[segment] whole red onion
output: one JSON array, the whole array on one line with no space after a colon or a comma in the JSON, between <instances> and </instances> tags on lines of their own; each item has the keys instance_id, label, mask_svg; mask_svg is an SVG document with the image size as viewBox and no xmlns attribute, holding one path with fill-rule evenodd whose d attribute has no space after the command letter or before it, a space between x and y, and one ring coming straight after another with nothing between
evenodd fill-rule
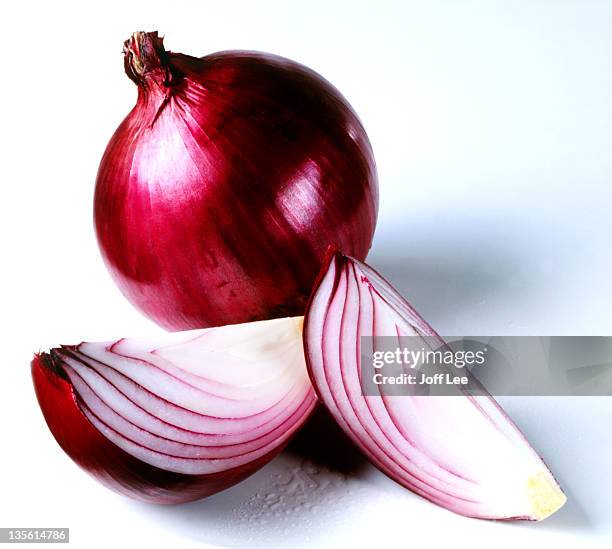
<instances>
[{"instance_id":1,"label":"whole red onion","mask_svg":"<svg viewBox=\"0 0 612 549\"><path fill-rule=\"evenodd\" d=\"M138 102L111 138L98 171L94 210L96 232L105 262L121 291L142 312L167 329L183 329L228 324L302 313L329 243L334 243L353 257L364 259L371 245L378 206L377 176L371 147L361 123L345 99L332 85L310 69L286 59L263 53L235 51L217 53L200 58L165 51L158 33L137 32L124 44L125 70L138 87Z\"/></svg>"}]
</instances>

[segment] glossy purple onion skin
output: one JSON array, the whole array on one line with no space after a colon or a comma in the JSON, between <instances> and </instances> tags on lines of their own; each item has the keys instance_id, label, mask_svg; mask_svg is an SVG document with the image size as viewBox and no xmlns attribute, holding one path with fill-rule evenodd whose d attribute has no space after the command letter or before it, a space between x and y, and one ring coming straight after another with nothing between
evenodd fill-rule
<instances>
[{"instance_id":1,"label":"glossy purple onion skin","mask_svg":"<svg viewBox=\"0 0 612 549\"><path fill-rule=\"evenodd\" d=\"M236 51L222 52L199 58L166 52L157 33L137 33L125 43L125 70L138 86L138 102L110 140L97 175L94 210L96 232L105 263L122 292L139 310L166 329L176 330L212 326L302 314L329 244L333 243L353 257L364 259L371 245L378 207L377 177L371 146L359 119L342 95L318 74L294 62L268 54Z\"/></svg>"}]
</instances>

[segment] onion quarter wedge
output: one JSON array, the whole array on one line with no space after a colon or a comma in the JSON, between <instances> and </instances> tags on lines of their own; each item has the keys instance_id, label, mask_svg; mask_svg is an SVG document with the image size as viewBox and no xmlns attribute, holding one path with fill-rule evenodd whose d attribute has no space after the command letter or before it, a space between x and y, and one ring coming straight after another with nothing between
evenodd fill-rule
<instances>
[{"instance_id":1,"label":"onion quarter wedge","mask_svg":"<svg viewBox=\"0 0 612 549\"><path fill-rule=\"evenodd\" d=\"M363 336L404 336L439 337L399 293L373 269L359 261L336 252L329 252L326 265L319 276L305 316L304 341L308 371L319 397L345 432L377 468L404 487L438 505L462 515L484 519L513 520L542 520L557 511L567 499L547 467L516 426L491 396L473 396L458 387L456 396L392 395L381 384L377 394L364 396L361 386L362 371L360 345Z\"/></svg>"}]
</instances>

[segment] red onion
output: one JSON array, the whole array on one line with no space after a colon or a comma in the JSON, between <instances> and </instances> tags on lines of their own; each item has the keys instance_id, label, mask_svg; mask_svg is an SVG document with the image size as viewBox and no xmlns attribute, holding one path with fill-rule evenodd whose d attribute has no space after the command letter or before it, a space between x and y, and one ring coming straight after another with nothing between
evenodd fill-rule
<instances>
[{"instance_id":1,"label":"red onion","mask_svg":"<svg viewBox=\"0 0 612 549\"><path fill-rule=\"evenodd\" d=\"M277 454L309 416L315 405L316 400L306 373L301 337L302 317L297 317L193 331L180 332L147 339L125 339L104 343L82 343L76 346L64 346L36 355L32 363L32 374L38 400L50 430L64 451L79 465L109 488L139 500L160 503L180 503L204 497L235 484L261 467Z\"/></svg>"},{"instance_id":2,"label":"red onion","mask_svg":"<svg viewBox=\"0 0 612 549\"><path fill-rule=\"evenodd\" d=\"M331 255L318 280L305 317L304 340L309 374L320 398L346 433L380 470L396 481L424 498L462 515L480 518L542 520L559 509L566 499L552 475L515 425L491 396L471 396L459 388L456 396L392 396L386 385L378 385L379 394L364 397L361 386L361 337L366 336L426 336L444 342L406 301L374 270L355 259L336 253Z\"/></svg>"},{"instance_id":3,"label":"red onion","mask_svg":"<svg viewBox=\"0 0 612 549\"><path fill-rule=\"evenodd\" d=\"M371 147L364 129L348 103L334 87L315 72L290 60L263 53L238 51L222 52L199 58L165 51L158 34L138 32L124 44L126 74L138 85L138 101L109 142L97 175L94 213L97 236L105 263L122 292L138 309L164 327L179 330L302 314L328 245L334 243L354 256L364 259L371 245L378 205L376 172Z\"/></svg>"}]
</instances>

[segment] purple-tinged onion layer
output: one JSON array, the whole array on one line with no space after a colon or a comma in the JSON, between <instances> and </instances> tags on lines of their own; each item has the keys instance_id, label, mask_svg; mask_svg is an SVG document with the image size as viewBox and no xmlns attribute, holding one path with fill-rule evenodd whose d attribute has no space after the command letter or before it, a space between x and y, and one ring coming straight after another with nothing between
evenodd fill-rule
<instances>
[{"instance_id":1,"label":"purple-tinged onion layer","mask_svg":"<svg viewBox=\"0 0 612 549\"><path fill-rule=\"evenodd\" d=\"M138 101L109 142L97 174L94 209L96 234L105 263L122 292L138 309L163 327L173 330L199 328L302 314L329 244L333 243L357 258L365 258L372 242L378 206L377 176L371 147L360 121L344 97L332 85L310 69L289 60L269 54L240 51L220 52L201 58L166 51L158 34L139 32L124 44L126 74L138 85Z\"/></svg>"},{"instance_id":2,"label":"purple-tinged onion layer","mask_svg":"<svg viewBox=\"0 0 612 549\"><path fill-rule=\"evenodd\" d=\"M462 515L479 518L541 520L558 510L567 500L549 470L515 425L491 396L471 396L458 386L456 396L392 396L384 384L378 385L379 395L364 396L361 386L361 338L365 336L387 336L398 337L409 336L435 337L442 346L443 341L406 301L377 273L365 264L339 253L330 253L327 265L320 274L305 316L304 341L309 374L319 396L346 433L377 467L391 478L424 498Z\"/></svg>"},{"instance_id":3,"label":"purple-tinged onion layer","mask_svg":"<svg viewBox=\"0 0 612 549\"><path fill-rule=\"evenodd\" d=\"M162 335L154 338L126 339L103 343L82 343L76 346L64 346L36 356L31 366L37 397L48 425L58 442L74 461L111 489L140 500L161 503L177 503L201 498L233 485L261 467L279 452L309 416L317 402L306 372L301 337L302 317L296 317Z\"/></svg>"}]
</instances>

